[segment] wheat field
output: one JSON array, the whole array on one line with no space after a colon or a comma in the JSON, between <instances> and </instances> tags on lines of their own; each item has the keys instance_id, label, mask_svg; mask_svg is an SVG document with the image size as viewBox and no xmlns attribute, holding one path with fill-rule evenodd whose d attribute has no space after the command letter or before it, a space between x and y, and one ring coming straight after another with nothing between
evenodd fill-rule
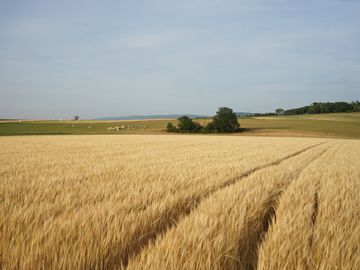
<instances>
[{"instance_id":1,"label":"wheat field","mask_svg":"<svg viewBox=\"0 0 360 270\"><path fill-rule=\"evenodd\" d=\"M219 136L143 135L83 135L79 136L32 136L0 138L0 269L358 269L360 264L360 141L333 139Z\"/></svg>"}]
</instances>

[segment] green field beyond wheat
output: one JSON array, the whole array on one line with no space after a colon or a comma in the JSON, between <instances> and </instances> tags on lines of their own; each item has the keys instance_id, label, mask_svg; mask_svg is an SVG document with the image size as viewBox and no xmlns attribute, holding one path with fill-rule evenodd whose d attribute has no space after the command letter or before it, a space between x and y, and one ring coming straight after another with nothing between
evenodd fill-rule
<instances>
[{"instance_id":1,"label":"green field beyond wheat","mask_svg":"<svg viewBox=\"0 0 360 270\"><path fill-rule=\"evenodd\" d=\"M40 136L0 137L0 269L270 269L358 269L360 265L360 141L346 139L253 137L239 136L194 136L128 135L118 136L96 135L82 136Z\"/></svg>"},{"instance_id":2,"label":"green field beyond wheat","mask_svg":"<svg viewBox=\"0 0 360 270\"><path fill-rule=\"evenodd\" d=\"M244 117L238 118L243 132L233 134L235 135L258 136L316 137L343 138L360 138L360 113L332 113L330 114L322 114L289 116L255 117ZM6 120L0 121L0 136L27 135L57 135L74 134L79 135L102 134L166 134L166 126L169 121L177 125L177 119L152 119L150 120L135 120L127 121L121 120L117 121L97 120L61 121L36 121ZM194 121L204 125L212 119L194 119ZM115 127L122 127L118 130L114 130Z\"/></svg>"}]
</instances>

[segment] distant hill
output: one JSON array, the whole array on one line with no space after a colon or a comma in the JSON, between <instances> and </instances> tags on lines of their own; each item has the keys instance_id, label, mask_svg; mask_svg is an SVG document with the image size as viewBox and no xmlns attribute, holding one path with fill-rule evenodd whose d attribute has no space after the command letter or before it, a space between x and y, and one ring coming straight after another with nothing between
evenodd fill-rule
<instances>
[{"instance_id":1,"label":"distant hill","mask_svg":"<svg viewBox=\"0 0 360 270\"><path fill-rule=\"evenodd\" d=\"M120 116L106 117L94 119L95 120L137 120L156 119L171 119L178 118L182 116L187 116L191 118L206 118L210 116L203 115L183 114L167 114L165 115L138 115L124 116Z\"/></svg>"},{"instance_id":2,"label":"distant hill","mask_svg":"<svg viewBox=\"0 0 360 270\"><path fill-rule=\"evenodd\" d=\"M254 113L244 112L234 112L237 114L235 115L239 117L243 116L247 116L254 115Z\"/></svg>"},{"instance_id":3,"label":"distant hill","mask_svg":"<svg viewBox=\"0 0 360 270\"><path fill-rule=\"evenodd\" d=\"M166 114L164 115L139 115L121 116L117 116L105 117L93 119L94 120L137 120L158 119L174 119L178 118L182 116L187 116L194 119L195 118L208 118L213 116L206 115L186 114ZM235 112L238 117L244 116L248 116L253 115L253 113L245 112Z\"/></svg>"}]
</instances>

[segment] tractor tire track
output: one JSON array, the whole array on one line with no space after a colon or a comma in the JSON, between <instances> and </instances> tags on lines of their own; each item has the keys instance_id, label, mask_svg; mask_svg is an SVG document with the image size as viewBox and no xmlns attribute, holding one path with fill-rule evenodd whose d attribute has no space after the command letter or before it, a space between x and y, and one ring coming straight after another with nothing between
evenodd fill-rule
<instances>
[{"instance_id":1,"label":"tractor tire track","mask_svg":"<svg viewBox=\"0 0 360 270\"><path fill-rule=\"evenodd\" d=\"M302 221L304 226L310 230L306 242L304 245L309 255L312 248L314 239L314 233L318 217L319 205L320 201L318 196L320 187L320 183L317 178L313 179L314 188L309 189L309 195L312 199L311 208L311 213L310 210ZM275 255L275 252L264 251L268 254L273 254L265 257L259 258L259 256L265 256L259 254L260 250L269 250L269 246L263 246L264 242L269 243L267 237L267 231L264 231L257 250L257 261L251 269L277 269L283 267L271 262L277 258L271 257ZM289 195L294 193L294 189L290 191L290 185L293 184L298 185L291 180L285 188L276 201L276 204L281 204L276 206L273 217L269 220L270 226L274 226L278 228L286 224L282 217L279 218L280 224L275 223L278 207L280 207L279 211L286 216L287 214L286 206L282 198L290 198ZM300 181L299 183L305 183L301 175L305 176L309 173L303 171L330 150L331 150L331 156L341 149L343 144L333 144L322 152L319 156L314 159L309 163L304 168L298 175L295 181ZM301 256L305 257L301 263L303 269L313 269L310 257L301 255ZM275 229L275 236L282 232ZM321 161L326 163L326 158ZM269 236L274 239L274 235ZM271 245L273 249L274 241ZM293 210L288 213L293 213L294 209ZM290 203L288 199L286 203ZM297 249L301 249L300 245ZM271 233L274 233L273 229Z\"/></svg>"},{"instance_id":2,"label":"tractor tire track","mask_svg":"<svg viewBox=\"0 0 360 270\"><path fill-rule=\"evenodd\" d=\"M249 263L246 267L246 269L257 269L258 261L259 260L258 255L259 248L260 248L268 230L276 218L276 211L277 205L281 197L286 191L288 187L292 182L297 180L300 176L303 171L312 164L323 156L331 147L331 146L322 151L316 156L297 173L297 175L282 185L279 186L278 189L274 190L267 200L265 201L263 210L259 215L259 219L251 221L254 224L250 225L255 228L258 227L258 230L255 230L252 235L247 236L251 239L247 242L252 243L252 247L247 250L245 256L248 258L250 258ZM314 210L312 218L313 222L316 222L317 209L318 205L318 197L315 197L314 202ZM240 255L244 258L244 253ZM257 226L256 224L261 224L261 226Z\"/></svg>"}]
</instances>

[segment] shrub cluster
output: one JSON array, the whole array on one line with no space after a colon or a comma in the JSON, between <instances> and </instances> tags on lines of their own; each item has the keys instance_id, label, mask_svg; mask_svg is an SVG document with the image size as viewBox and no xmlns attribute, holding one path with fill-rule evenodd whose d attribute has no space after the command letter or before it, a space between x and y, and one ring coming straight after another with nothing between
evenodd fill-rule
<instances>
[{"instance_id":1,"label":"shrub cluster","mask_svg":"<svg viewBox=\"0 0 360 270\"><path fill-rule=\"evenodd\" d=\"M191 118L184 116L178 118L178 122L179 122L177 127L170 122L167 125L167 132L194 133L227 133L240 131L240 125L237 118L236 114L234 113L232 109L225 107L221 107L217 112L212 121L205 126L203 126L197 122L193 122Z\"/></svg>"}]
</instances>

